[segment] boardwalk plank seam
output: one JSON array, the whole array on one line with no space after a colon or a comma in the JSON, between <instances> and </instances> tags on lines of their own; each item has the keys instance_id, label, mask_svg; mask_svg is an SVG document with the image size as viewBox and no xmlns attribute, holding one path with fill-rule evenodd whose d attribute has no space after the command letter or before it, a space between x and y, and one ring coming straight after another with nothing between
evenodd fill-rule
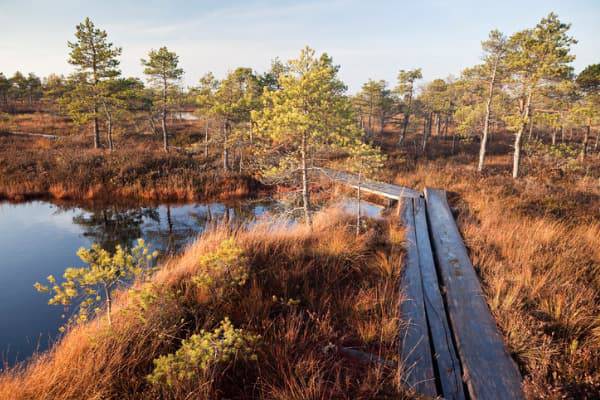
<instances>
[{"instance_id":1,"label":"boardwalk plank seam","mask_svg":"<svg viewBox=\"0 0 600 400\"><path fill-rule=\"evenodd\" d=\"M425 308L434 356L434 361L437 368L439 382L444 398L449 400L453 399L460 400L465 399L460 362L456 353L452 332L447 319L445 306L438 279L436 266L431 244L424 199L414 199L415 204L415 222L417 235Z\"/></svg>"},{"instance_id":2,"label":"boardwalk plank seam","mask_svg":"<svg viewBox=\"0 0 600 400\"><path fill-rule=\"evenodd\" d=\"M405 239L407 250L407 256L400 289L407 297L400 303L401 315L407 319L406 323L401 332L401 360L406 382L419 393L433 397L437 395L433 362L424 305L415 225L412 199L407 199L402 206L403 210L402 214L406 229Z\"/></svg>"},{"instance_id":3,"label":"boardwalk plank seam","mask_svg":"<svg viewBox=\"0 0 600 400\"><path fill-rule=\"evenodd\" d=\"M446 290L445 295L447 310L459 356L463 367L463 378L467 386L471 399L522 399L521 377L515 363L510 356L484 297L479 278L475 272L447 202L445 191L426 188L425 193L432 237L432 244L437 260L442 282Z\"/></svg>"}]
</instances>

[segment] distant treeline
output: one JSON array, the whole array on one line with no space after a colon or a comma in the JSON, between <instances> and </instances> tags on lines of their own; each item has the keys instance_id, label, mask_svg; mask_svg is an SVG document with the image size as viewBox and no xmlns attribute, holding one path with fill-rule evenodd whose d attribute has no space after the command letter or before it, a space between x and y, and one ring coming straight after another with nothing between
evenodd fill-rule
<instances>
[{"instance_id":1,"label":"distant treeline","mask_svg":"<svg viewBox=\"0 0 600 400\"><path fill-rule=\"evenodd\" d=\"M138 78L122 77L119 65L121 49L108 41L106 32L97 28L88 18L76 27L76 41L67 43L71 50L68 61L77 68L69 77L51 75L42 79L31 73L26 76L19 71L9 78L0 73L0 105L6 112L47 107L68 115L78 124L91 124L95 147L100 147L100 129L107 132L108 148L112 149L112 130L132 112L147 112L152 130L162 133L165 152L169 147L167 115L174 110L190 109L205 121L204 142L198 144L207 150L209 142L221 144L224 168L229 169L228 156L231 149L248 146L260 131L258 116L273 106L273 93L286 92L288 111L299 110L303 95L315 97L311 101L319 102L331 95L344 97L351 106L349 110L327 110L330 104L322 103L316 112L331 116L349 111L364 143L372 143L384 134L384 127L391 125L396 127L398 147L405 145L407 133L417 133L410 143L425 153L431 137L451 138L454 143L463 139L477 139L481 144L478 170L483 170L487 143L494 132L514 132L514 159L513 176L518 178L522 147L527 141L540 140L555 146L567 141L580 140L576 150L583 160L592 148L597 151L599 139L597 128L600 117L600 64L590 65L577 75L573 71L571 47L577 41L569 35L570 25L560 21L556 14L551 13L534 26L507 36L495 29L482 44L482 63L465 69L459 76L418 84L422 78L421 69L401 70L393 88L384 80L368 80L357 94L351 96L336 74L339 69L327 54L303 60L308 63L304 70L297 64L301 59L285 62L275 59L267 72L260 73L245 67L234 68L225 78L219 80L210 72L204 75L197 86L184 88L181 83L182 72L177 55L165 47L149 51L147 59L141 60L148 85ZM318 69L318 63L323 61L322 70L332 69L334 74L312 93L291 93L290 79L301 80ZM328 125L329 132L334 132L346 125L331 126L331 122L315 120L316 113L311 121ZM262 126L264 132L275 127ZM296 96L296 105L290 96Z\"/></svg>"}]
</instances>

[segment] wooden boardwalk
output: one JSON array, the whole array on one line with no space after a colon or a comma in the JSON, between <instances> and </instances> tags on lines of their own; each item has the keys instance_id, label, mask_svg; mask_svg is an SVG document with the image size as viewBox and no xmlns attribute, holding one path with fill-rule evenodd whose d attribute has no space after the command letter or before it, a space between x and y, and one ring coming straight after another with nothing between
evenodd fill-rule
<instances>
[{"instance_id":1,"label":"wooden boardwalk","mask_svg":"<svg viewBox=\"0 0 600 400\"><path fill-rule=\"evenodd\" d=\"M361 183L361 189L391 199L401 199L402 220L406 230L406 259L400 288L402 292L401 315L403 322L399 333L401 344L400 359L404 382L418 393L430 397L440 396L446 399L508 399L523 399L520 374L504 343L495 321L485 300L480 283L448 204L445 191L426 188L423 195L409 188L369 181L367 190ZM354 188L358 181L356 176L329 170L326 174Z\"/></svg>"},{"instance_id":2,"label":"wooden boardwalk","mask_svg":"<svg viewBox=\"0 0 600 400\"><path fill-rule=\"evenodd\" d=\"M39 137L52 140L56 140L60 138L59 136L55 135L37 133L21 132L3 132L7 135L10 135L24 137Z\"/></svg>"},{"instance_id":3,"label":"wooden boardwalk","mask_svg":"<svg viewBox=\"0 0 600 400\"><path fill-rule=\"evenodd\" d=\"M361 180L361 191L381 196L393 200L397 201L403 198L408 197L415 198L420 197L420 193L410 188L396 185L368 180ZM358 178L356 175L325 168L321 170L323 174L333 180L354 188L358 188Z\"/></svg>"}]
</instances>

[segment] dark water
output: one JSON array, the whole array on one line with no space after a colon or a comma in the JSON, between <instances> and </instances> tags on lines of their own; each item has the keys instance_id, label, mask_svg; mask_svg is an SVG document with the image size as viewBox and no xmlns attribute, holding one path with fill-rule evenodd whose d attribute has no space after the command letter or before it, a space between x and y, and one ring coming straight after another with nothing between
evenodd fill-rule
<instances>
[{"instance_id":1,"label":"dark water","mask_svg":"<svg viewBox=\"0 0 600 400\"><path fill-rule=\"evenodd\" d=\"M58 329L65 322L61 316L65 311L60 307L47 305L49 294L37 293L32 286L36 282L44 283L49 274L60 277L66 267L82 265L75 253L80 246L89 247L93 242L111 250L116 244L131 247L134 241L141 237L162 253L173 253L191 241L211 223L217 223L226 219L232 223L245 223L261 216L279 212L279 206L272 202L247 202L230 205L219 204L163 205L152 207L123 207L111 206L87 208L82 206L61 206L46 202L31 202L19 204L0 203L0 360L11 364L29 357L36 349L44 351L57 335Z\"/></svg>"}]
</instances>

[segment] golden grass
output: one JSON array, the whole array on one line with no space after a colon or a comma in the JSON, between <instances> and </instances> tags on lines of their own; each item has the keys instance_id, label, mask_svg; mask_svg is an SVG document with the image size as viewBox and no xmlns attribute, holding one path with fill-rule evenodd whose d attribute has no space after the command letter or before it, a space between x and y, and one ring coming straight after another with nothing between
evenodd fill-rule
<instances>
[{"instance_id":1,"label":"golden grass","mask_svg":"<svg viewBox=\"0 0 600 400\"><path fill-rule=\"evenodd\" d=\"M517 182L510 177L510 148L500 141L495 143L487 160L488 169L483 175L476 172L477 143L462 145L456 156L449 156L448 142L432 142L429 160L390 150L393 179L400 184L421 189L425 186L443 188L449 192L449 198L474 265L481 279L488 302L509 347L519 365L525 380L525 390L528 398L558 399L567 398L595 399L600 390L600 245L600 160L596 154L589 158L586 165L576 165L572 171L555 171L551 161L530 155L524 162L525 176Z\"/></svg>"},{"instance_id":2,"label":"golden grass","mask_svg":"<svg viewBox=\"0 0 600 400\"><path fill-rule=\"evenodd\" d=\"M228 200L247 197L265 189L248 172L222 172L219 149L214 145L207 160L203 155L191 155L179 150L201 139L199 121L169 121L172 150L166 155L161 148L161 138L157 135L144 134L147 123L145 115L135 115L123 123L115 134L115 151L111 153L105 149L98 150L91 148L92 142L89 126L77 126L67 118L47 113L25 113L12 115L8 118L0 121L0 146L2 153L0 160L0 200L21 201L36 198L50 198L62 200L88 200L189 201ZM61 137L58 141L30 136L1 135L3 131L53 134ZM101 141L106 141L102 134Z\"/></svg>"},{"instance_id":3,"label":"golden grass","mask_svg":"<svg viewBox=\"0 0 600 400\"><path fill-rule=\"evenodd\" d=\"M134 291L124 291L116 295L112 329L108 328L103 318L72 328L49 352L36 355L30 363L4 372L0 377L0 398L21 399L96 399L199 398L326 399L401 398L409 395L400 388L396 369L377 365L365 365L344 357L335 350L338 345L355 347L391 360L397 360L398 278L400 268L401 246L388 240L390 229L399 237L394 225L372 223L370 229L359 237L355 236L350 217L332 209L316 216L313 231L302 225L288 226L282 222L260 223L247 230L230 231L220 226L204 234L180 256L167 260L151 281L158 298L144 308ZM152 371L152 360L160 355L174 351L182 339L201 329L213 329L227 315L236 327L263 335L257 362L237 360L224 369L217 370L171 388L151 386L144 377ZM191 282L199 270L199 259L231 234L244 250L250 267L250 278L242 289L222 288L217 297ZM289 299L299 300L299 305L285 303Z\"/></svg>"},{"instance_id":4,"label":"golden grass","mask_svg":"<svg viewBox=\"0 0 600 400\"><path fill-rule=\"evenodd\" d=\"M214 383L200 382L198 396L244 398L233 389L245 390L249 397L282 399L369 398L401 394L394 371L355 365L342 357L323 354L322 350L329 342L352 346L392 359L396 355L394 329L398 325L396 284L400 237L398 230L380 227L356 240L341 218L318 222L314 233L301 226L290 230L272 225L258 225L250 232L237 232L237 239L250 254L254 277L240 296L216 300L185 285L196 271L198 255L214 247L228 233L218 230L206 235L181 257L170 261L155 279L165 291L182 290L182 296L162 298L159 306L148 309L145 321L122 314L111 334L98 322L73 329L50 353L38 356L29 367L12 370L0 377L0 397L33 398L99 398L182 397L188 388L179 388L179 393L156 393L142 377L150 371L152 358L173 350L179 339L202 327L212 327L227 313L237 325L265 333L268 346L261 354L260 368L237 366L231 376L214 377ZM418 138L409 137L405 152L388 145L397 139L396 133L383 145L390 157L383 177L409 187L431 186L446 189L491 309L525 379L527 398L595 398L600 389L600 159L592 154L584 164L574 162L567 168L547 158L528 153L523 164L524 177L516 182L510 177L511 137L498 134L493 138L484 175L475 172L478 143L459 143L453 154L449 140L433 139L427 157L416 153ZM76 148L87 149L75 156L59 143L27 145L0 136L1 144L16 162L0 159L0 197L18 199L50 194L58 198L93 198L108 193L132 198L193 200L208 196L244 196L255 188L242 177L195 175L198 166L180 157L163 158L158 143L126 142L128 150L109 157L88 148L88 139L74 138ZM272 300L273 295L284 299L301 298L301 307L293 308ZM131 296L125 294L120 297L124 310ZM43 148L48 158L41 158L36 148Z\"/></svg>"},{"instance_id":5,"label":"golden grass","mask_svg":"<svg viewBox=\"0 0 600 400\"><path fill-rule=\"evenodd\" d=\"M89 144L81 141L82 137L63 138L58 141L5 136L0 138L3 155L0 159L0 199L19 201L36 198L50 198L62 200L131 200L174 201L225 200L243 198L255 194L263 188L251 175L231 172L224 174L218 166L213 165L214 160L207 161L202 158L174 152L166 154L145 137L146 147L143 151L136 148L137 139L129 140L131 147L124 147L113 153L89 148ZM44 142L44 147L40 148L40 142Z\"/></svg>"}]
</instances>

